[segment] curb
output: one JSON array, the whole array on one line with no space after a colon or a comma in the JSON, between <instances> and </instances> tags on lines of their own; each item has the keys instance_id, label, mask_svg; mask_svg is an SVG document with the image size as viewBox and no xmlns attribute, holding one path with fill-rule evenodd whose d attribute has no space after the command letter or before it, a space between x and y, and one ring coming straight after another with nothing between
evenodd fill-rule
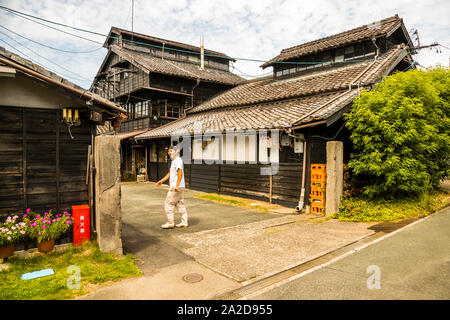
<instances>
[{"instance_id":1,"label":"curb","mask_svg":"<svg viewBox=\"0 0 450 320\"><path fill-rule=\"evenodd\" d=\"M266 292L272 289L302 277L308 274L327 266L348 256L394 235L407 228L417 224L427 219L432 215L447 210L450 206L450 202L439 209L426 215L419 215L417 219L388 232L381 231L377 231L373 234L369 235L349 244L291 268L259 280L239 288L215 297L211 300L247 300ZM341 253L340 255L336 256L337 253Z\"/></svg>"}]
</instances>

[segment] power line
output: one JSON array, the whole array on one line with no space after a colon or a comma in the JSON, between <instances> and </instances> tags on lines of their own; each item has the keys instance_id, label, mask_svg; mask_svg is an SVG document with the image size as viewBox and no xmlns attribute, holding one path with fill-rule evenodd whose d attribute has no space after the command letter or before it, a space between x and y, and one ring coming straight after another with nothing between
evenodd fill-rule
<instances>
[{"instance_id":1,"label":"power line","mask_svg":"<svg viewBox=\"0 0 450 320\"><path fill-rule=\"evenodd\" d=\"M1 31L0 32L0 33L6 36L18 44L32 52L43 59L56 66L62 69L79 77L78 80L91 81L91 80L84 77L66 68L61 66L58 64L52 61L41 55L35 51L20 43L10 36L5 33Z\"/></svg>"},{"instance_id":2,"label":"power line","mask_svg":"<svg viewBox=\"0 0 450 320\"><path fill-rule=\"evenodd\" d=\"M103 48L104 47L100 47L93 50L85 51L73 51L65 50L53 47L39 42L32 39L26 37L9 29L4 26L0 25L0 27L16 35L29 41L45 47L50 49L67 53L72 53L76 54L83 53L91 53L98 50Z\"/></svg>"},{"instance_id":3,"label":"power line","mask_svg":"<svg viewBox=\"0 0 450 320\"><path fill-rule=\"evenodd\" d=\"M39 22L29 19L23 16L30 17L50 23L69 28L79 31L88 33L112 39L117 39L126 42L162 49L162 46L153 45L146 43L124 39L117 37L103 34L93 31L75 27L53 21L28 14L12 9L0 5L0 8L8 12L12 13L16 15L34 22L39 23ZM236 60L265 63L269 61L258 59L225 57L220 55L208 54L205 53L204 56L217 57L224 59L232 60ZM278 64L305 65L311 65L324 63L322 61L316 62L295 62L279 61L275 61L271 63ZM164 50L169 50L186 53L195 54L200 54L197 52L172 48L168 47L164 47ZM350 61L355 63L364 61L366 60L357 59ZM69 34L91 41L96 42L93 40L87 39L70 33ZM67 33L65 31L55 28L53 29ZM338 61L335 63L342 63L345 61ZM48 25L42 24L45 26L49 27Z\"/></svg>"},{"instance_id":4,"label":"power line","mask_svg":"<svg viewBox=\"0 0 450 320\"><path fill-rule=\"evenodd\" d=\"M4 9L5 10L16 15L17 16L32 22L46 27L63 33L82 39L88 41L99 44L103 45L103 43L98 41L97 41L87 38L68 32L45 24L34 20L13 12L10 12L11 9L8 10ZM0 6L0 9L2 9L5 7Z\"/></svg>"},{"instance_id":5,"label":"power line","mask_svg":"<svg viewBox=\"0 0 450 320\"><path fill-rule=\"evenodd\" d=\"M0 39L1 42L3 42L13 49L29 59L32 63L35 59L31 57L27 54L20 50L15 47L8 42L3 39ZM56 74L60 74L60 72L58 72L53 69L46 66L45 67L46 69ZM65 77L80 81L80 79L75 79L77 78L68 75L64 75ZM83 81L85 81L84 79Z\"/></svg>"},{"instance_id":6,"label":"power line","mask_svg":"<svg viewBox=\"0 0 450 320\"><path fill-rule=\"evenodd\" d=\"M242 71L233 65L232 68L236 70L244 76L250 77L253 78L257 78L269 75L270 74L272 74L272 71L265 73L264 73L260 75L250 75Z\"/></svg>"}]
</instances>

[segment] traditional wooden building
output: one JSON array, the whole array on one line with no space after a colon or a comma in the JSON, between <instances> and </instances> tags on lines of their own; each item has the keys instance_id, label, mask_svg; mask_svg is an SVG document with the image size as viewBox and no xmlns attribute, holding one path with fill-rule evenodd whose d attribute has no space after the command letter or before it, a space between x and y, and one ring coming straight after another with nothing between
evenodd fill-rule
<instances>
[{"instance_id":1,"label":"traditional wooden building","mask_svg":"<svg viewBox=\"0 0 450 320\"><path fill-rule=\"evenodd\" d=\"M412 64L411 41L401 18L395 16L377 22L324 38L282 50L278 56L263 64L262 68L273 67L273 75L241 84L189 110L186 117L136 136L137 141L153 141L150 146L182 136L190 139L192 162L186 165L185 174L188 188L264 199L295 206L299 203L302 187L307 190L304 202L308 204L310 163L326 163L326 141L333 140L348 142L348 135L342 117L351 107L353 99L364 89L370 89L386 75L407 69ZM267 165L268 159L279 167L272 175L261 174L261 168ZM278 129L280 134L272 137L263 131ZM211 139L202 139L201 135L207 133L210 137L215 133L223 134ZM236 131L236 138L223 135L228 131ZM350 147L348 143L345 147L347 159ZM156 181L156 177L150 172L150 180ZM150 147L149 154L155 153L155 149Z\"/></svg>"},{"instance_id":2,"label":"traditional wooden building","mask_svg":"<svg viewBox=\"0 0 450 320\"><path fill-rule=\"evenodd\" d=\"M55 211L70 210L72 205L89 204L93 214L94 202L92 180L88 167L88 155L93 152L93 141L96 125L109 122L118 127L118 122L127 111L119 106L68 81L36 64L0 47L0 221L8 215L24 213L27 208L40 212L51 209Z\"/></svg>"},{"instance_id":3,"label":"traditional wooden building","mask_svg":"<svg viewBox=\"0 0 450 320\"><path fill-rule=\"evenodd\" d=\"M185 116L186 111L198 105L212 97L243 82L242 78L229 71L231 58L224 54L199 47L146 35L118 28L112 27L104 44L108 52L92 84L91 90L100 95L123 106L128 112L128 118L121 123L118 133L122 140L122 175L124 179L131 178L136 178L136 174L148 161L150 155L146 151L145 143L137 143L131 138L151 128L157 127ZM162 143L159 147L160 160L167 164L165 148L169 146Z\"/></svg>"}]
</instances>

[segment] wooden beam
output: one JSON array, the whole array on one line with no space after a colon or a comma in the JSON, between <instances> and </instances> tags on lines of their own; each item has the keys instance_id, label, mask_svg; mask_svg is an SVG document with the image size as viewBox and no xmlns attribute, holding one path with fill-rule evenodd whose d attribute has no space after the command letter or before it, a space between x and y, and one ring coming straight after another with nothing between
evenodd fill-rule
<instances>
[{"instance_id":1,"label":"wooden beam","mask_svg":"<svg viewBox=\"0 0 450 320\"><path fill-rule=\"evenodd\" d=\"M22 108L22 173L23 195L23 212L25 212L27 208L28 204L27 203L27 156L26 147L27 149L26 140L26 115L25 108Z\"/></svg>"},{"instance_id":2,"label":"wooden beam","mask_svg":"<svg viewBox=\"0 0 450 320\"><path fill-rule=\"evenodd\" d=\"M60 154L60 132L61 116L60 111L58 108L56 111L56 153L55 151L56 157L56 194L57 206L57 210L60 210Z\"/></svg>"}]
</instances>

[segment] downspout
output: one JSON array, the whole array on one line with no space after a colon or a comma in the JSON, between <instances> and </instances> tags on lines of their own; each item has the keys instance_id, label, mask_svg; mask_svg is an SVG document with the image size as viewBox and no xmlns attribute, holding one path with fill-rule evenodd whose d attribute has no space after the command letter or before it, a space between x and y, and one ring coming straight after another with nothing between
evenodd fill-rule
<instances>
[{"instance_id":1,"label":"downspout","mask_svg":"<svg viewBox=\"0 0 450 320\"><path fill-rule=\"evenodd\" d=\"M307 143L306 139L294 135L290 133L292 129L289 129L285 130L289 136L293 137L295 139L299 139L303 141L303 156L302 175L301 192L298 204L295 208L297 212L299 212L303 209L304 205L305 190L306 166L307 147Z\"/></svg>"},{"instance_id":2,"label":"downspout","mask_svg":"<svg viewBox=\"0 0 450 320\"><path fill-rule=\"evenodd\" d=\"M184 110L184 114L186 117L186 112L193 108L194 107L193 103L194 105L194 89L200 84L200 80L198 77L196 80L196 85L192 87L191 94L191 107Z\"/></svg>"}]
</instances>

